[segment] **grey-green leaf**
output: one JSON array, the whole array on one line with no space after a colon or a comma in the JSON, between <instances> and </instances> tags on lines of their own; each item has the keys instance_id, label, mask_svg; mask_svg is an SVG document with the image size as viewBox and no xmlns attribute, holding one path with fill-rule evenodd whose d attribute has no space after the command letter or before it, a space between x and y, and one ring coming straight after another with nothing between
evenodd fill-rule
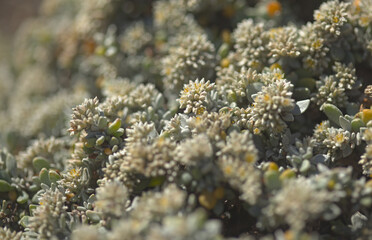
<instances>
[{"instance_id":1,"label":"grey-green leaf","mask_svg":"<svg viewBox=\"0 0 372 240\"><path fill-rule=\"evenodd\" d=\"M19 197L18 195L17 201L19 204L23 204L27 202L29 198L29 195L24 191L22 191L22 193Z\"/></svg>"},{"instance_id":2,"label":"grey-green leaf","mask_svg":"<svg viewBox=\"0 0 372 240\"><path fill-rule=\"evenodd\" d=\"M29 223L29 216L23 216L20 221L19 223L25 228L27 228Z\"/></svg>"},{"instance_id":3,"label":"grey-green leaf","mask_svg":"<svg viewBox=\"0 0 372 240\"><path fill-rule=\"evenodd\" d=\"M351 122L349 120L342 116L340 116L339 119L339 123L340 125L344 130L351 131Z\"/></svg>"},{"instance_id":4,"label":"grey-green leaf","mask_svg":"<svg viewBox=\"0 0 372 240\"><path fill-rule=\"evenodd\" d=\"M49 186L50 186L49 174L47 169L45 168L44 168L40 171L39 176L41 183L45 184Z\"/></svg>"},{"instance_id":5,"label":"grey-green leaf","mask_svg":"<svg viewBox=\"0 0 372 240\"><path fill-rule=\"evenodd\" d=\"M246 91L248 99L252 102L253 102L255 97L254 94L255 94L260 91L261 91L261 90L263 86L263 84L258 82L254 82L256 83L249 84L247 87Z\"/></svg>"},{"instance_id":6,"label":"grey-green leaf","mask_svg":"<svg viewBox=\"0 0 372 240\"><path fill-rule=\"evenodd\" d=\"M33 211L37 208L38 205L34 204L30 204L29 207L30 215L32 216L33 215Z\"/></svg>"},{"instance_id":7,"label":"grey-green leaf","mask_svg":"<svg viewBox=\"0 0 372 240\"><path fill-rule=\"evenodd\" d=\"M103 117L101 116L98 121L98 125L99 129L105 129L107 126L108 122L106 117Z\"/></svg>"},{"instance_id":8,"label":"grey-green leaf","mask_svg":"<svg viewBox=\"0 0 372 240\"><path fill-rule=\"evenodd\" d=\"M119 128L114 134L113 132L113 136L117 137L117 138L121 137L124 133L124 128Z\"/></svg>"},{"instance_id":9,"label":"grey-green leaf","mask_svg":"<svg viewBox=\"0 0 372 240\"><path fill-rule=\"evenodd\" d=\"M7 170L12 176L16 175L17 167L17 163L13 155L9 154L7 154L6 161L6 166Z\"/></svg>"},{"instance_id":10,"label":"grey-green leaf","mask_svg":"<svg viewBox=\"0 0 372 240\"><path fill-rule=\"evenodd\" d=\"M88 211L87 209L86 214L89 220L96 223L100 221L101 220L99 214L99 213L89 210Z\"/></svg>"},{"instance_id":11,"label":"grey-green leaf","mask_svg":"<svg viewBox=\"0 0 372 240\"><path fill-rule=\"evenodd\" d=\"M292 114L295 115L299 115L306 111L310 104L310 100L309 99L305 99L307 100L304 100L296 102L294 109L292 110Z\"/></svg>"},{"instance_id":12,"label":"grey-green leaf","mask_svg":"<svg viewBox=\"0 0 372 240\"><path fill-rule=\"evenodd\" d=\"M48 160L42 157L35 157L33 160L33 165L36 171L38 172L43 168L49 169L50 168L50 164Z\"/></svg>"},{"instance_id":13,"label":"grey-green leaf","mask_svg":"<svg viewBox=\"0 0 372 240\"><path fill-rule=\"evenodd\" d=\"M280 180L279 179L279 173L276 171L266 171L264 175L264 180L265 184L268 189L272 190L280 188L281 184Z\"/></svg>"},{"instance_id":14,"label":"grey-green leaf","mask_svg":"<svg viewBox=\"0 0 372 240\"><path fill-rule=\"evenodd\" d=\"M328 161L329 157L326 155L322 154L318 154L312 158L311 161L312 162L318 164L324 164Z\"/></svg>"},{"instance_id":15,"label":"grey-green leaf","mask_svg":"<svg viewBox=\"0 0 372 240\"><path fill-rule=\"evenodd\" d=\"M61 177L57 172L53 170L49 170L49 178L50 182L56 183L57 181L61 179Z\"/></svg>"},{"instance_id":16,"label":"grey-green leaf","mask_svg":"<svg viewBox=\"0 0 372 240\"><path fill-rule=\"evenodd\" d=\"M321 110L325 113L329 120L331 120L331 121L339 126L340 126L339 120L340 116L342 116L343 115L340 109L338 109L335 105L327 103L326 103L322 105Z\"/></svg>"},{"instance_id":17,"label":"grey-green leaf","mask_svg":"<svg viewBox=\"0 0 372 240\"><path fill-rule=\"evenodd\" d=\"M305 173L311 168L311 164L309 160L304 160L301 165L300 170L300 172Z\"/></svg>"}]
</instances>

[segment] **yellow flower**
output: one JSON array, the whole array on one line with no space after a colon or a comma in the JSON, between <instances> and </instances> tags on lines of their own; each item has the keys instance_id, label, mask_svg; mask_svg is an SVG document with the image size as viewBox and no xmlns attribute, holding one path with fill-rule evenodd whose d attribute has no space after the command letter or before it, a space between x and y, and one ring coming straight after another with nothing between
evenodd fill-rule
<instances>
[{"instance_id":1,"label":"yellow flower","mask_svg":"<svg viewBox=\"0 0 372 240\"><path fill-rule=\"evenodd\" d=\"M203 114L205 112L205 108L204 107L200 107L199 109L198 107L196 114L199 115Z\"/></svg>"},{"instance_id":2,"label":"yellow flower","mask_svg":"<svg viewBox=\"0 0 372 240\"><path fill-rule=\"evenodd\" d=\"M257 135L260 134L260 130L258 128L254 128L253 133Z\"/></svg>"},{"instance_id":3,"label":"yellow flower","mask_svg":"<svg viewBox=\"0 0 372 240\"><path fill-rule=\"evenodd\" d=\"M292 104L291 100L286 98L286 99L283 100L282 104L284 107L289 106Z\"/></svg>"},{"instance_id":4,"label":"yellow flower","mask_svg":"<svg viewBox=\"0 0 372 240\"><path fill-rule=\"evenodd\" d=\"M321 124L320 122L316 128L316 131L318 132L322 132L326 129L325 128L322 121Z\"/></svg>"},{"instance_id":5,"label":"yellow flower","mask_svg":"<svg viewBox=\"0 0 372 240\"><path fill-rule=\"evenodd\" d=\"M315 17L315 19L320 21L324 19L324 16L319 12L318 12Z\"/></svg>"},{"instance_id":6,"label":"yellow flower","mask_svg":"<svg viewBox=\"0 0 372 240\"><path fill-rule=\"evenodd\" d=\"M251 153L247 153L245 156L245 161L249 163L252 163L256 161L256 156L255 155Z\"/></svg>"},{"instance_id":7,"label":"yellow flower","mask_svg":"<svg viewBox=\"0 0 372 240\"><path fill-rule=\"evenodd\" d=\"M319 40L315 40L312 44L312 47L316 49L318 49L322 47L323 45L322 41L318 39Z\"/></svg>"},{"instance_id":8,"label":"yellow flower","mask_svg":"<svg viewBox=\"0 0 372 240\"><path fill-rule=\"evenodd\" d=\"M270 103L271 101L271 97L267 94L265 94L263 98L264 102Z\"/></svg>"},{"instance_id":9,"label":"yellow flower","mask_svg":"<svg viewBox=\"0 0 372 240\"><path fill-rule=\"evenodd\" d=\"M81 173L79 169L78 171L74 168L69 171L69 172L72 177L79 177Z\"/></svg>"},{"instance_id":10,"label":"yellow flower","mask_svg":"<svg viewBox=\"0 0 372 240\"><path fill-rule=\"evenodd\" d=\"M278 69L282 70L282 66L278 63L275 63L270 66L270 70Z\"/></svg>"},{"instance_id":11,"label":"yellow flower","mask_svg":"<svg viewBox=\"0 0 372 240\"><path fill-rule=\"evenodd\" d=\"M345 140L345 138L343 134L342 133L338 133L338 135L337 133L334 139L337 144L342 144Z\"/></svg>"}]
</instances>

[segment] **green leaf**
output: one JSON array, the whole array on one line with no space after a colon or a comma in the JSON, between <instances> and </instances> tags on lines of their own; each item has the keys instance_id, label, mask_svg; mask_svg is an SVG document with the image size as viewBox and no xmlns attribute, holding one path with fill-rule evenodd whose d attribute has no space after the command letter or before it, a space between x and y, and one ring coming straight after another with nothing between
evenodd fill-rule
<instances>
[{"instance_id":1,"label":"green leaf","mask_svg":"<svg viewBox=\"0 0 372 240\"><path fill-rule=\"evenodd\" d=\"M98 128L102 130L107 128L107 126L108 122L106 117L101 117L103 116L99 117L98 122Z\"/></svg>"},{"instance_id":2,"label":"green leaf","mask_svg":"<svg viewBox=\"0 0 372 240\"><path fill-rule=\"evenodd\" d=\"M112 135L113 134L121 127L121 122L120 118L117 118L115 121L110 124L109 125L108 129L108 133Z\"/></svg>"},{"instance_id":3,"label":"green leaf","mask_svg":"<svg viewBox=\"0 0 372 240\"><path fill-rule=\"evenodd\" d=\"M37 208L38 205L34 204L30 204L29 207L30 215L32 216L33 215L33 211Z\"/></svg>"},{"instance_id":4,"label":"green leaf","mask_svg":"<svg viewBox=\"0 0 372 240\"><path fill-rule=\"evenodd\" d=\"M57 172L53 170L49 170L49 173L48 174L50 182L55 183L59 180L61 179L61 177Z\"/></svg>"},{"instance_id":5,"label":"green leaf","mask_svg":"<svg viewBox=\"0 0 372 240\"><path fill-rule=\"evenodd\" d=\"M35 192L39 190L40 189L38 185L32 184L29 188L29 189L31 192Z\"/></svg>"},{"instance_id":6,"label":"green leaf","mask_svg":"<svg viewBox=\"0 0 372 240\"><path fill-rule=\"evenodd\" d=\"M229 44L225 43L223 43L220 47L218 51L218 55L222 58L223 58L227 57L229 50L230 46L229 48Z\"/></svg>"},{"instance_id":7,"label":"green leaf","mask_svg":"<svg viewBox=\"0 0 372 240\"><path fill-rule=\"evenodd\" d=\"M359 111L360 104L352 103L347 103L346 106L346 110L347 114L352 115L352 116L358 113Z\"/></svg>"},{"instance_id":8,"label":"green leaf","mask_svg":"<svg viewBox=\"0 0 372 240\"><path fill-rule=\"evenodd\" d=\"M317 155L312 158L311 157L311 162L319 164L325 164L328 160L328 156L324 154L317 154Z\"/></svg>"},{"instance_id":9,"label":"green leaf","mask_svg":"<svg viewBox=\"0 0 372 240\"><path fill-rule=\"evenodd\" d=\"M40 171L39 176L41 183L43 183L49 186L50 186L49 173L47 169L45 168L44 168Z\"/></svg>"},{"instance_id":10,"label":"green leaf","mask_svg":"<svg viewBox=\"0 0 372 240\"><path fill-rule=\"evenodd\" d=\"M38 172L43 168L49 169L50 168L50 164L48 160L42 157L35 157L33 160L33 165L36 171Z\"/></svg>"},{"instance_id":11,"label":"green leaf","mask_svg":"<svg viewBox=\"0 0 372 240\"><path fill-rule=\"evenodd\" d=\"M356 118L352 120L351 123L351 127L353 131L353 132L357 132L359 131L361 127L365 127L365 125L363 121L359 118Z\"/></svg>"},{"instance_id":12,"label":"green leaf","mask_svg":"<svg viewBox=\"0 0 372 240\"><path fill-rule=\"evenodd\" d=\"M0 179L0 192L9 192L12 188L10 184L4 180Z\"/></svg>"},{"instance_id":13,"label":"green leaf","mask_svg":"<svg viewBox=\"0 0 372 240\"><path fill-rule=\"evenodd\" d=\"M110 146L118 145L119 144L119 140L115 137L112 137L110 140L109 145L110 143Z\"/></svg>"},{"instance_id":14,"label":"green leaf","mask_svg":"<svg viewBox=\"0 0 372 240\"><path fill-rule=\"evenodd\" d=\"M86 148L90 148L94 147L96 143L96 139L93 137L87 138L86 136L85 140L86 140L84 145Z\"/></svg>"},{"instance_id":15,"label":"green leaf","mask_svg":"<svg viewBox=\"0 0 372 240\"><path fill-rule=\"evenodd\" d=\"M331 121L339 126L340 126L339 120L340 116L344 116L343 115L340 109L338 109L335 105L327 103L324 103L321 108L321 110L325 113L329 120L331 120Z\"/></svg>"},{"instance_id":16,"label":"green leaf","mask_svg":"<svg viewBox=\"0 0 372 240\"><path fill-rule=\"evenodd\" d=\"M24 228L27 228L29 223L29 216L23 216L19 222Z\"/></svg>"},{"instance_id":17,"label":"green leaf","mask_svg":"<svg viewBox=\"0 0 372 240\"><path fill-rule=\"evenodd\" d=\"M347 157L348 156L352 153L353 149L348 145L346 145L346 146L342 151L342 153L343 157Z\"/></svg>"},{"instance_id":18,"label":"green leaf","mask_svg":"<svg viewBox=\"0 0 372 240\"><path fill-rule=\"evenodd\" d=\"M96 141L96 146L99 146L103 144L105 139L105 138L106 137L103 136L99 137Z\"/></svg>"},{"instance_id":19,"label":"green leaf","mask_svg":"<svg viewBox=\"0 0 372 240\"><path fill-rule=\"evenodd\" d=\"M22 191L22 193L19 197L18 195L17 202L17 203L22 204L26 203L28 201L29 197L29 195L24 191Z\"/></svg>"},{"instance_id":20,"label":"green leaf","mask_svg":"<svg viewBox=\"0 0 372 240\"><path fill-rule=\"evenodd\" d=\"M165 103L165 101L163 95L159 93L156 97L154 107L155 105L155 109L162 108Z\"/></svg>"},{"instance_id":21,"label":"green leaf","mask_svg":"<svg viewBox=\"0 0 372 240\"><path fill-rule=\"evenodd\" d=\"M82 177L82 181L85 183L89 181L90 177L90 176L89 172L87 168L84 168L83 170Z\"/></svg>"},{"instance_id":22,"label":"green leaf","mask_svg":"<svg viewBox=\"0 0 372 240\"><path fill-rule=\"evenodd\" d=\"M91 194L88 199L87 202L92 204L93 203L98 199L96 198L95 194Z\"/></svg>"},{"instance_id":23,"label":"green leaf","mask_svg":"<svg viewBox=\"0 0 372 240\"><path fill-rule=\"evenodd\" d=\"M99 213L95 212L91 210L87 210L86 212L86 216L87 216L89 220L95 223L98 223L101 219Z\"/></svg>"},{"instance_id":24,"label":"green leaf","mask_svg":"<svg viewBox=\"0 0 372 240\"><path fill-rule=\"evenodd\" d=\"M277 171L266 171L264 175L264 182L266 186L269 190L272 190L280 188L281 184L281 181L279 179L279 172Z\"/></svg>"},{"instance_id":25,"label":"green leaf","mask_svg":"<svg viewBox=\"0 0 372 240\"><path fill-rule=\"evenodd\" d=\"M293 93L292 97L295 99L298 99L303 100L309 98L311 93L309 89L305 87L298 87L293 89Z\"/></svg>"},{"instance_id":26,"label":"green leaf","mask_svg":"<svg viewBox=\"0 0 372 240\"><path fill-rule=\"evenodd\" d=\"M13 155L9 154L7 154L6 159L6 168L9 173L13 176L17 175L16 174L17 168L17 163Z\"/></svg>"},{"instance_id":27,"label":"green leaf","mask_svg":"<svg viewBox=\"0 0 372 240\"><path fill-rule=\"evenodd\" d=\"M124 133L124 128L119 128L114 134L113 132L113 136L117 137L117 138L121 137Z\"/></svg>"},{"instance_id":28,"label":"green leaf","mask_svg":"<svg viewBox=\"0 0 372 240\"><path fill-rule=\"evenodd\" d=\"M304 160L301 165L300 170L301 173L305 173L311 168L311 164L309 160Z\"/></svg>"}]
</instances>

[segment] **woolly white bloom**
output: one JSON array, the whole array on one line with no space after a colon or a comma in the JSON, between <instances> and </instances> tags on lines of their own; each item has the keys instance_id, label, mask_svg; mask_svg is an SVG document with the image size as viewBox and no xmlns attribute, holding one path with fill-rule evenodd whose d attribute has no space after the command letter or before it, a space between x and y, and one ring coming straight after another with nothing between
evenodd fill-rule
<instances>
[{"instance_id":1,"label":"woolly white bloom","mask_svg":"<svg viewBox=\"0 0 372 240\"><path fill-rule=\"evenodd\" d=\"M191 79L188 84L185 84L183 90L179 99L178 100L180 104L180 108L186 108L183 112L187 114L191 112L198 115L202 114L211 104L211 98L210 93L214 87L214 83L211 84L209 80L205 82L204 78L200 80L191 81Z\"/></svg>"},{"instance_id":2,"label":"woolly white bloom","mask_svg":"<svg viewBox=\"0 0 372 240\"><path fill-rule=\"evenodd\" d=\"M251 112L248 113L249 120L248 123L255 133L258 133L266 130L271 131L274 133L280 133L284 131L287 126L288 125L284 122L293 120L293 116L291 113L294 107L294 101L291 97L292 93L291 91L293 86L291 83L284 79L280 79L262 88L262 90L256 95Z\"/></svg>"}]
</instances>

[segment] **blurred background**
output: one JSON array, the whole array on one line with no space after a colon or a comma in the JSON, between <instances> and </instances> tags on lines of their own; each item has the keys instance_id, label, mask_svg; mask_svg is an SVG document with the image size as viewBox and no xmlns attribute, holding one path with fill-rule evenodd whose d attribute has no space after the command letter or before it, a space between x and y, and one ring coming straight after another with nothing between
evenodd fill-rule
<instances>
[{"instance_id":1,"label":"blurred background","mask_svg":"<svg viewBox=\"0 0 372 240\"><path fill-rule=\"evenodd\" d=\"M38 10L41 0L0 0L0 58L6 58L10 53L11 48L9 47L12 41L12 38L20 25L26 19L37 15Z\"/></svg>"}]
</instances>

